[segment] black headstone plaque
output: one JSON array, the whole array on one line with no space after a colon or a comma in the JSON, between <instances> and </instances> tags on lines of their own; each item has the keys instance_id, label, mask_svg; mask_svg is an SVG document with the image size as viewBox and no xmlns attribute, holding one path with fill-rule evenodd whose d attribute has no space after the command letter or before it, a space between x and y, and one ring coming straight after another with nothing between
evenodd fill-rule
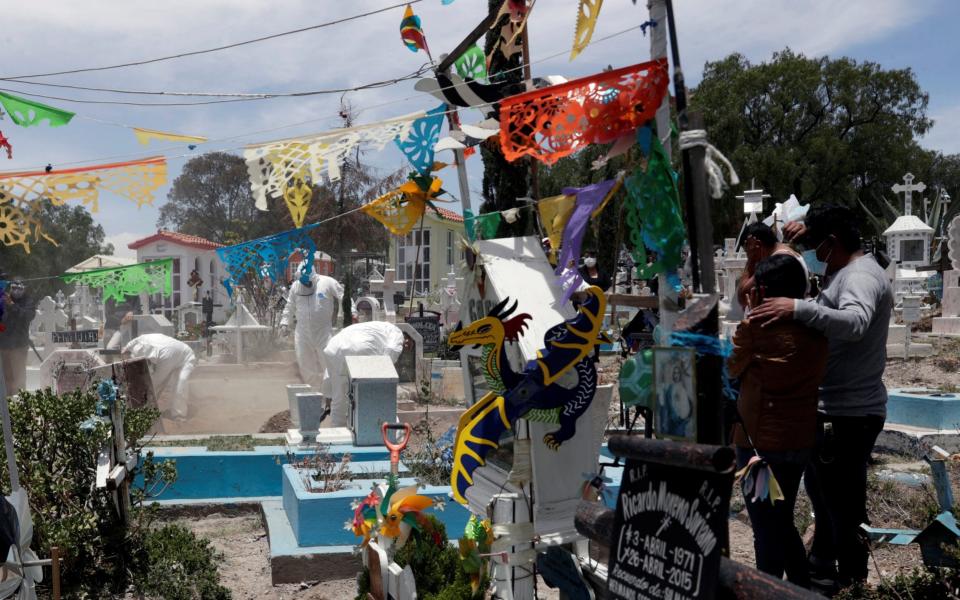
<instances>
[{"instance_id":1,"label":"black headstone plaque","mask_svg":"<svg viewBox=\"0 0 960 600\"><path fill-rule=\"evenodd\" d=\"M408 316L404 320L413 327L421 336L423 340L423 353L434 353L439 349L441 338L441 332L440 319L439 315L426 314L421 316Z\"/></svg>"},{"instance_id":2,"label":"black headstone plaque","mask_svg":"<svg viewBox=\"0 0 960 600\"><path fill-rule=\"evenodd\" d=\"M628 459L619 494L615 517L615 539L611 551L608 575L609 598L621 600L676 600L711 599L715 597L722 548L725 544L730 495L732 488L732 475L694 469L687 469Z\"/></svg>"},{"instance_id":3,"label":"black headstone plaque","mask_svg":"<svg viewBox=\"0 0 960 600\"><path fill-rule=\"evenodd\" d=\"M52 343L56 344L81 343L94 344L98 342L98 336L99 332L95 329L89 330L59 331L51 332L52 339Z\"/></svg>"}]
</instances>

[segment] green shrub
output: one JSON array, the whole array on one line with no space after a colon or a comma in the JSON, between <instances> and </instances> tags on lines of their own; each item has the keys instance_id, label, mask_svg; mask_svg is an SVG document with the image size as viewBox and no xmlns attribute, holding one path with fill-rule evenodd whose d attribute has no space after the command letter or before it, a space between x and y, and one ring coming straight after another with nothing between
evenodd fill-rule
<instances>
[{"instance_id":1,"label":"green shrub","mask_svg":"<svg viewBox=\"0 0 960 600\"><path fill-rule=\"evenodd\" d=\"M196 537L192 532L180 525L168 524L159 528L150 530L144 533L136 567L131 577L133 586L139 593L168 600L228 600L231 596L229 591L220 585L216 563L224 557L211 548L208 540Z\"/></svg>"},{"instance_id":2,"label":"green shrub","mask_svg":"<svg viewBox=\"0 0 960 600\"><path fill-rule=\"evenodd\" d=\"M96 488L96 460L101 447L110 437L110 428L101 422L90 431L81 430L81 425L93 412L98 399L95 394L80 391L58 395L47 389L32 393L23 393L9 404L21 485L28 492L34 525L33 548L42 556L48 556L52 545L59 546L66 555L61 572L61 583L66 597L104 597L126 593L130 585L149 575L157 554L150 552L156 532L150 531L158 512L156 505L146 506L145 502L176 479L175 465L169 461L155 462L150 452L127 477L138 482L131 490L133 509L126 528L119 517L112 492ZM126 408L124 412L124 433L128 446L138 452L142 449L142 440L160 415L156 408ZM202 546L181 543L170 551L181 549L193 560L203 552L205 542L195 541ZM204 594L184 597L217 599L226 596L209 593L209 585ZM4 469L2 476L5 489L9 489L9 476ZM171 555L166 560L179 561L185 557Z\"/></svg>"},{"instance_id":3,"label":"green shrub","mask_svg":"<svg viewBox=\"0 0 960 600\"><path fill-rule=\"evenodd\" d=\"M444 525L434 515L428 515L429 524L422 532L414 530L404 546L397 551L394 560L401 567L409 565L414 574L417 587L418 597L428 600L471 600L482 597L486 581L483 582L476 596L472 592L469 576L463 569L458 549L449 544Z\"/></svg>"}]
</instances>

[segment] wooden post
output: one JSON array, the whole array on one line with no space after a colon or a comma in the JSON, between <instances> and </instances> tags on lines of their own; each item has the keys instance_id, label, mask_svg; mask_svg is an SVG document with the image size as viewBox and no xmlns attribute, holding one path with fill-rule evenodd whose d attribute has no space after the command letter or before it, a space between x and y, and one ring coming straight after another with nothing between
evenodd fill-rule
<instances>
[{"instance_id":1,"label":"wooden post","mask_svg":"<svg viewBox=\"0 0 960 600\"><path fill-rule=\"evenodd\" d=\"M528 81L532 80L531 59L531 55L528 32L529 28L525 22L521 35L523 69L524 79ZM536 200L540 200L539 186L538 163L537 159L530 157L530 192L532 197Z\"/></svg>"},{"instance_id":2,"label":"wooden post","mask_svg":"<svg viewBox=\"0 0 960 600\"><path fill-rule=\"evenodd\" d=\"M127 526L132 509L129 490L130 486L127 467L127 461L122 404L123 400L118 397L111 407L111 415L113 434L112 448L113 458L113 464L108 485L114 486L118 510L122 522Z\"/></svg>"},{"instance_id":3,"label":"wooden post","mask_svg":"<svg viewBox=\"0 0 960 600\"><path fill-rule=\"evenodd\" d=\"M60 581L60 550L58 546L51 546L52 588L52 592L53 600L60 600L61 596Z\"/></svg>"}]
</instances>

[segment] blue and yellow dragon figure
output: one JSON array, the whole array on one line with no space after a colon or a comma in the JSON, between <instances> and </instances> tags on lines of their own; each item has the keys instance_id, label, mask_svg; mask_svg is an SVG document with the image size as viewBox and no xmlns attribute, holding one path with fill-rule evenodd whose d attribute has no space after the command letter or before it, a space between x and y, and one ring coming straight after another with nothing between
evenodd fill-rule
<instances>
[{"instance_id":1,"label":"blue and yellow dragon figure","mask_svg":"<svg viewBox=\"0 0 960 600\"><path fill-rule=\"evenodd\" d=\"M538 359L529 362L522 373L513 374L501 350L507 331L517 335L523 330L513 320L530 317L522 314L504 323L498 315L509 315L516 307L504 312L505 301L484 318L452 332L447 340L451 346L482 345L492 373L499 375L500 385L491 385L492 390L465 412L459 421L454 448L454 461L451 482L454 498L466 505L465 491L473 484L473 472L485 463L486 454L499 447L500 436L519 419L536 409L559 409L559 429L545 434L543 442L554 451L575 435L577 419L589 408L597 386L597 375L592 356L595 346L610 340L601 330L607 300L598 287L586 289L586 298L579 307L576 316L549 329L544 336L545 347L538 353ZM576 372L576 385L568 385L566 374ZM511 323L510 327L504 328L505 323ZM485 353L489 345L491 354Z\"/></svg>"},{"instance_id":2,"label":"blue and yellow dragon figure","mask_svg":"<svg viewBox=\"0 0 960 600\"><path fill-rule=\"evenodd\" d=\"M472 323L465 330L460 322L449 337L450 349L454 351L465 345L481 346L482 374L485 381L492 392L503 394L519 382L521 375L512 370L506 355L505 342L516 342L526 327L526 322L532 318L529 314L524 313L511 317L519 302L514 302L512 307L506 308L511 299L507 298L489 310L487 316ZM462 343L456 340L467 340Z\"/></svg>"}]
</instances>

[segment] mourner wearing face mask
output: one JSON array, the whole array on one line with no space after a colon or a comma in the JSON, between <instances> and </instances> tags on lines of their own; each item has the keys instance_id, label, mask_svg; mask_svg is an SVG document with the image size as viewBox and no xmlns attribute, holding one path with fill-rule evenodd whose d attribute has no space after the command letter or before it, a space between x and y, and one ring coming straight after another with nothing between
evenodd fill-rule
<instances>
[{"instance_id":1,"label":"mourner wearing face mask","mask_svg":"<svg viewBox=\"0 0 960 600\"><path fill-rule=\"evenodd\" d=\"M583 262L583 266L580 270L580 274L587 285L599 287L601 290L606 291L610 288L612 281L610 275L600 270L597 265L596 252L589 251L584 254Z\"/></svg>"},{"instance_id":2,"label":"mourner wearing face mask","mask_svg":"<svg viewBox=\"0 0 960 600\"><path fill-rule=\"evenodd\" d=\"M36 307L22 281L16 280L8 284L4 298L3 317L2 322L6 329L0 333L0 358L2 358L7 395L12 395L25 388L26 382L26 364L29 345L29 326L36 314ZM2 274L0 279L6 279Z\"/></svg>"},{"instance_id":3,"label":"mourner wearing face mask","mask_svg":"<svg viewBox=\"0 0 960 600\"><path fill-rule=\"evenodd\" d=\"M791 319L821 332L827 337L829 347L826 373L819 390L818 427L814 455L804 475L805 484L814 507L816 532L809 558L813 583L825 588L867 580L868 548L861 535L860 525L867 521L866 506L867 463L875 441L885 422L887 394L882 378L885 367L887 334L894 301L891 287L884 270L872 255L863 251L856 216L848 207L822 206L811 209L804 225L789 222L784 228L785 236L799 242L807 250L802 254L810 272L826 277L823 289L815 300L807 301L790 298L770 298L752 311L751 320L768 324Z\"/></svg>"}]
</instances>

